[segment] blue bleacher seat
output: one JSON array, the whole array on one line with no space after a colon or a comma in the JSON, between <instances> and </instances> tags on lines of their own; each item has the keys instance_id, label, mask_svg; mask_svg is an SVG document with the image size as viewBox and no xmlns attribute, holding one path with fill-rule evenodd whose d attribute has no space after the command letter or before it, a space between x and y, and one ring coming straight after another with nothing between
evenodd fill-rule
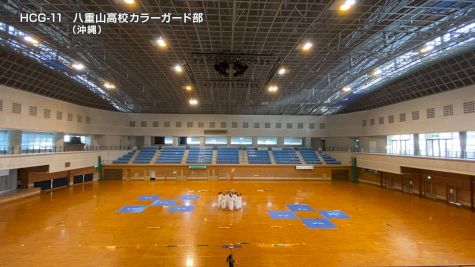
<instances>
[{"instance_id":1,"label":"blue bleacher seat","mask_svg":"<svg viewBox=\"0 0 475 267\"><path fill-rule=\"evenodd\" d=\"M164 146L160 151L160 153L156 161L156 163L169 164L180 164L182 161L184 153L186 149L186 147L180 147Z\"/></svg>"},{"instance_id":2,"label":"blue bleacher seat","mask_svg":"<svg viewBox=\"0 0 475 267\"><path fill-rule=\"evenodd\" d=\"M302 147L304 148L300 148L299 151L306 164L321 164L321 162L314 150L312 148Z\"/></svg>"},{"instance_id":3,"label":"blue bleacher seat","mask_svg":"<svg viewBox=\"0 0 475 267\"><path fill-rule=\"evenodd\" d=\"M239 149L235 147L218 147L217 152L216 164L239 164Z\"/></svg>"},{"instance_id":4,"label":"blue bleacher seat","mask_svg":"<svg viewBox=\"0 0 475 267\"><path fill-rule=\"evenodd\" d=\"M212 162L213 148L211 147L190 147L189 152L187 159L187 164L211 164Z\"/></svg>"},{"instance_id":5,"label":"blue bleacher seat","mask_svg":"<svg viewBox=\"0 0 475 267\"><path fill-rule=\"evenodd\" d=\"M341 164L341 162L335 159L326 153L327 152L320 151L319 153L322 158L324 159L327 164Z\"/></svg>"},{"instance_id":6,"label":"blue bleacher seat","mask_svg":"<svg viewBox=\"0 0 475 267\"><path fill-rule=\"evenodd\" d=\"M157 147L155 146L151 146L153 147L142 147L142 148L137 156L133 162L134 163L143 164L147 164L151 161L157 150Z\"/></svg>"},{"instance_id":7,"label":"blue bleacher seat","mask_svg":"<svg viewBox=\"0 0 475 267\"><path fill-rule=\"evenodd\" d=\"M248 161L249 164L270 164L272 163L269 155L268 150L256 150L256 149L252 147L248 147L247 149Z\"/></svg>"},{"instance_id":8,"label":"blue bleacher seat","mask_svg":"<svg viewBox=\"0 0 475 267\"><path fill-rule=\"evenodd\" d=\"M125 164L129 163L130 159L132 158L136 151L135 150L131 150L126 154L117 159L112 162L114 164Z\"/></svg>"},{"instance_id":9,"label":"blue bleacher seat","mask_svg":"<svg viewBox=\"0 0 475 267\"><path fill-rule=\"evenodd\" d=\"M289 147L285 147L281 149L273 149L272 151L276 164L301 164L301 163L294 149Z\"/></svg>"}]
</instances>

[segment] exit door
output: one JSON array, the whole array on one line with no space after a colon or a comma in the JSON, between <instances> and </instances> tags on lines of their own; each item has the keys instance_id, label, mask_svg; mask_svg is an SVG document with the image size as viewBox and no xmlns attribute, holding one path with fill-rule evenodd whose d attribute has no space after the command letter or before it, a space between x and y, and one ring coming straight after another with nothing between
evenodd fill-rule
<instances>
[{"instance_id":1,"label":"exit door","mask_svg":"<svg viewBox=\"0 0 475 267\"><path fill-rule=\"evenodd\" d=\"M447 202L451 204L456 204L457 202L457 191L455 187L450 185L448 185L447 188Z\"/></svg>"}]
</instances>

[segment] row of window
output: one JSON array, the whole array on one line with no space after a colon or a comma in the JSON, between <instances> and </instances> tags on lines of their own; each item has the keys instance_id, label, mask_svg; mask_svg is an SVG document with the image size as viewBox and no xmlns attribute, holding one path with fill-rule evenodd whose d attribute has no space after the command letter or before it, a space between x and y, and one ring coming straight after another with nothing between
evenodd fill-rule
<instances>
[{"instance_id":1,"label":"row of window","mask_svg":"<svg viewBox=\"0 0 475 267\"><path fill-rule=\"evenodd\" d=\"M475 158L475 132L467 132L465 137L458 132L445 132L443 133L433 133L419 134L416 136L418 140L415 140L415 135L410 134L404 135L393 135L387 136L387 152L391 154L412 155L434 156L439 157L461 157L463 143L465 143L465 158Z\"/></svg>"},{"instance_id":2,"label":"row of window","mask_svg":"<svg viewBox=\"0 0 475 267\"><path fill-rule=\"evenodd\" d=\"M36 150L37 149L50 149L54 147L54 133L32 132L21 132L21 145L22 149ZM9 147L8 132L5 130L0 130L0 150L4 150ZM78 136L81 141L81 143L86 144L90 144L92 139L88 136ZM76 137L76 136L64 135L64 142L70 142L72 137Z\"/></svg>"},{"instance_id":3,"label":"row of window","mask_svg":"<svg viewBox=\"0 0 475 267\"><path fill-rule=\"evenodd\" d=\"M252 124L252 128L259 129L260 128L271 128L272 124L268 122L263 123L255 122L251 124L249 122L244 122L241 124L241 128L250 128ZM196 124L198 128L205 128L205 122L198 122L197 124L193 122L187 122L185 123L178 121L174 125L175 128L181 128L186 126L186 128L194 128ZM285 125L287 129L293 129L295 124L297 129L304 129L304 123L287 123ZM163 128L170 128L172 124L169 120L161 123ZM208 122L206 128L218 128L216 122ZM149 127L149 121L140 121L140 127ZM228 123L226 122L219 122L219 128L228 128ZM151 127L161 127L159 121L155 121L151 122ZM275 122L274 127L279 130L284 125L280 122ZM137 127L137 121L129 121L129 127ZM238 122L231 122L231 128L239 128ZM307 128L310 129L315 129L315 123L308 123ZM319 129L326 129L326 123L319 123Z\"/></svg>"},{"instance_id":4,"label":"row of window","mask_svg":"<svg viewBox=\"0 0 475 267\"><path fill-rule=\"evenodd\" d=\"M204 144L209 145L225 145L229 143L227 137L204 137ZM231 145L252 145L253 141L252 137L231 137L230 142ZM278 137L257 137L257 145L278 145ZM283 144L286 145L300 146L303 145L303 138L297 137L283 137ZM187 137L187 145L201 145L200 137ZM165 139L165 144L173 144L173 137L167 136Z\"/></svg>"}]
</instances>

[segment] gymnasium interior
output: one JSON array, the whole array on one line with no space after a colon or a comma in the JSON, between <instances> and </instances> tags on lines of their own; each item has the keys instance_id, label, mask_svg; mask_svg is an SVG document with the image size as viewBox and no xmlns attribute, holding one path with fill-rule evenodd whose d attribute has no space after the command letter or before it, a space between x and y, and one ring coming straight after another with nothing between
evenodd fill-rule
<instances>
[{"instance_id":1,"label":"gymnasium interior","mask_svg":"<svg viewBox=\"0 0 475 267\"><path fill-rule=\"evenodd\" d=\"M139 0L1 0L0 5L0 266L265 266L475 266L475 1L467 0Z\"/></svg>"}]
</instances>

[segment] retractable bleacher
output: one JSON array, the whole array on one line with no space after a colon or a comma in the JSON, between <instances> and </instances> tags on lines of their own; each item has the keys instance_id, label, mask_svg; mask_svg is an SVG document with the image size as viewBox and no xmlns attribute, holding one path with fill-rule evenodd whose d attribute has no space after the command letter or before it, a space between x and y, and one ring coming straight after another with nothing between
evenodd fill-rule
<instances>
[{"instance_id":1,"label":"retractable bleacher","mask_svg":"<svg viewBox=\"0 0 475 267\"><path fill-rule=\"evenodd\" d=\"M272 164L269 154L268 150L259 150L253 147L248 147L247 149L248 163L251 164Z\"/></svg>"},{"instance_id":2,"label":"retractable bleacher","mask_svg":"<svg viewBox=\"0 0 475 267\"><path fill-rule=\"evenodd\" d=\"M164 146L160 151L160 153L156 161L156 163L163 164L179 164L182 162L186 147L180 147Z\"/></svg>"},{"instance_id":3,"label":"retractable bleacher","mask_svg":"<svg viewBox=\"0 0 475 267\"><path fill-rule=\"evenodd\" d=\"M114 164L125 164L129 163L129 162L135 153L136 151L134 150L132 150L112 162Z\"/></svg>"},{"instance_id":4,"label":"retractable bleacher","mask_svg":"<svg viewBox=\"0 0 475 267\"><path fill-rule=\"evenodd\" d=\"M306 164L321 164L321 162L317 155L313 149L314 148L302 147L304 148L299 148L299 151Z\"/></svg>"},{"instance_id":5,"label":"retractable bleacher","mask_svg":"<svg viewBox=\"0 0 475 267\"><path fill-rule=\"evenodd\" d=\"M239 149L235 147L218 147L217 150L217 154L216 163L219 164L238 164L240 163L239 158Z\"/></svg>"},{"instance_id":6,"label":"retractable bleacher","mask_svg":"<svg viewBox=\"0 0 475 267\"><path fill-rule=\"evenodd\" d=\"M187 159L187 164L210 164L212 163L213 149L212 147L190 147L189 149L189 153Z\"/></svg>"},{"instance_id":7,"label":"retractable bleacher","mask_svg":"<svg viewBox=\"0 0 475 267\"><path fill-rule=\"evenodd\" d=\"M157 150L157 147L155 146L151 146L153 147L142 147L142 148L137 156L133 162L133 163L138 164L147 164L151 161Z\"/></svg>"},{"instance_id":8,"label":"retractable bleacher","mask_svg":"<svg viewBox=\"0 0 475 267\"><path fill-rule=\"evenodd\" d=\"M273 149L272 151L276 164L301 164L301 163L294 149L289 147L285 147L281 149Z\"/></svg>"},{"instance_id":9,"label":"retractable bleacher","mask_svg":"<svg viewBox=\"0 0 475 267\"><path fill-rule=\"evenodd\" d=\"M321 151L319 153L321 157L325 160L326 164L341 164L341 162L332 157L325 152Z\"/></svg>"}]
</instances>

